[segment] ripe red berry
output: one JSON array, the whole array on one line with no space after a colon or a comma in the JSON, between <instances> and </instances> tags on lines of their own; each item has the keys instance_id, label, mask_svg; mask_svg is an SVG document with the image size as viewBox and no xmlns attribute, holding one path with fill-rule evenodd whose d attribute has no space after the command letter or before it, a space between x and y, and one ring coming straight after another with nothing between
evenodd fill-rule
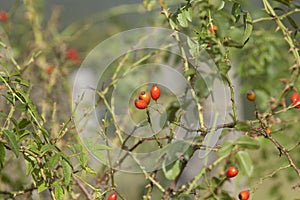
<instances>
[{"instance_id":1,"label":"ripe red berry","mask_svg":"<svg viewBox=\"0 0 300 200\"><path fill-rule=\"evenodd\" d=\"M160 89L158 85L156 84L154 85L153 85L150 92L151 94L151 96L153 100L157 100L160 96Z\"/></svg>"},{"instance_id":2,"label":"ripe red berry","mask_svg":"<svg viewBox=\"0 0 300 200\"><path fill-rule=\"evenodd\" d=\"M228 168L226 174L227 178L231 178L236 176L237 175L239 171L237 167L233 166L232 166Z\"/></svg>"},{"instance_id":3,"label":"ripe red berry","mask_svg":"<svg viewBox=\"0 0 300 200\"><path fill-rule=\"evenodd\" d=\"M216 32L218 29L219 28L215 25L211 26L210 26L208 30L212 33L216 34Z\"/></svg>"},{"instance_id":4,"label":"ripe red berry","mask_svg":"<svg viewBox=\"0 0 300 200\"><path fill-rule=\"evenodd\" d=\"M248 190L243 190L245 191L241 191L238 196L239 200L248 200L250 196L250 191Z\"/></svg>"},{"instance_id":5,"label":"ripe red berry","mask_svg":"<svg viewBox=\"0 0 300 200\"><path fill-rule=\"evenodd\" d=\"M293 93L291 97L291 101L293 105L294 106L296 107L294 108L300 108L300 94L298 93Z\"/></svg>"},{"instance_id":6,"label":"ripe red berry","mask_svg":"<svg viewBox=\"0 0 300 200\"><path fill-rule=\"evenodd\" d=\"M144 109L147 108L147 105L146 101L139 99L137 99L134 101L136 108L140 109Z\"/></svg>"},{"instance_id":7,"label":"ripe red berry","mask_svg":"<svg viewBox=\"0 0 300 200\"><path fill-rule=\"evenodd\" d=\"M108 200L117 200L117 194L115 193L111 193L108 198Z\"/></svg>"},{"instance_id":8,"label":"ripe red berry","mask_svg":"<svg viewBox=\"0 0 300 200\"><path fill-rule=\"evenodd\" d=\"M6 22L8 18L8 13L5 11L0 11L0 21L2 22Z\"/></svg>"},{"instance_id":9,"label":"ripe red berry","mask_svg":"<svg viewBox=\"0 0 300 200\"><path fill-rule=\"evenodd\" d=\"M248 90L247 93L247 99L250 101L255 101L256 97L256 95L252 90Z\"/></svg>"},{"instance_id":10,"label":"ripe red berry","mask_svg":"<svg viewBox=\"0 0 300 200\"><path fill-rule=\"evenodd\" d=\"M143 100L148 104L149 104L151 99L150 94L148 92L142 91L139 96L140 101L141 100Z\"/></svg>"},{"instance_id":11,"label":"ripe red berry","mask_svg":"<svg viewBox=\"0 0 300 200\"><path fill-rule=\"evenodd\" d=\"M69 48L69 50L68 48L65 54L66 59L70 60L77 64L79 64L81 59L80 58L79 54L77 50L78 49L73 48Z\"/></svg>"}]
</instances>

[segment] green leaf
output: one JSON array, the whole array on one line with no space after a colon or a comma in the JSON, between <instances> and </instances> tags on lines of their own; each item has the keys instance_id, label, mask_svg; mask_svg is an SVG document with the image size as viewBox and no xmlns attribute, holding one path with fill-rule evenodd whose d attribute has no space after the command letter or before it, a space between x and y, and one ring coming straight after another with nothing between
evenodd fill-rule
<instances>
[{"instance_id":1,"label":"green leaf","mask_svg":"<svg viewBox=\"0 0 300 200\"><path fill-rule=\"evenodd\" d=\"M112 148L106 145L100 144L95 144L95 150L111 150Z\"/></svg>"},{"instance_id":2,"label":"green leaf","mask_svg":"<svg viewBox=\"0 0 300 200\"><path fill-rule=\"evenodd\" d=\"M20 142L27 138L27 135L28 137L31 133L27 130L25 129L18 132L18 134L19 138L18 136L18 141Z\"/></svg>"},{"instance_id":3,"label":"green leaf","mask_svg":"<svg viewBox=\"0 0 300 200\"><path fill-rule=\"evenodd\" d=\"M14 134L15 133L9 130L3 130L4 135L7 141L9 146L13 152L16 156L17 158L19 155L19 148L16 138Z\"/></svg>"},{"instance_id":4,"label":"green leaf","mask_svg":"<svg viewBox=\"0 0 300 200\"><path fill-rule=\"evenodd\" d=\"M223 180L216 177L212 177L211 180L211 185L213 188L217 188Z\"/></svg>"},{"instance_id":5,"label":"green leaf","mask_svg":"<svg viewBox=\"0 0 300 200\"><path fill-rule=\"evenodd\" d=\"M177 24L175 23L173 18L172 17L169 19L169 23L171 27L173 30L177 30L178 28Z\"/></svg>"},{"instance_id":6,"label":"green leaf","mask_svg":"<svg viewBox=\"0 0 300 200\"><path fill-rule=\"evenodd\" d=\"M177 15L177 19L180 25L180 26L184 27L188 27L188 22L184 14L185 13L180 13Z\"/></svg>"},{"instance_id":7,"label":"green leaf","mask_svg":"<svg viewBox=\"0 0 300 200\"><path fill-rule=\"evenodd\" d=\"M164 162L163 161L162 166L163 172L165 176L168 180L175 180L175 178L179 175L180 171L180 160L178 160L173 164L169 170L167 170L165 164L165 159Z\"/></svg>"},{"instance_id":8,"label":"green leaf","mask_svg":"<svg viewBox=\"0 0 300 200\"><path fill-rule=\"evenodd\" d=\"M17 96L18 96L20 101L25 104L29 102L30 102L30 98L28 93L24 91L24 90L23 88L19 88L16 92Z\"/></svg>"},{"instance_id":9,"label":"green leaf","mask_svg":"<svg viewBox=\"0 0 300 200\"><path fill-rule=\"evenodd\" d=\"M6 154L4 145L2 144L4 143L0 143L0 170L3 168L5 159L5 154Z\"/></svg>"},{"instance_id":10,"label":"green leaf","mask_svg":"<svg viewBox=\"0 0 300 200\"><path fill-rule=\"evenodd\" d=\"M231 129L227 128L223 128L220 136L220 140L222 138L231 132Z\"/></svg>"},{"instance_id":11,"label":"green leaf","mask_svg":"<svg viewBox=\"0 0 300 200\"><path fill-rule=\"evenodd\" d=\"M3 112L0 112L0 118L6 118L7 116L7 114Z\"/></svg>"},{"instance_id":12,"label":"green leaf","mask_svg":"<svg viewBox=\"0 0 300 200\"><path fill-rule=\"evenodd\" d=\"M45 182L41 183L39 186L38 184L38 188L36 189L38 189L38 193L40 193L48 188L46 183Z\"/></svg>"},{"instance_id":13,"label":"green leaf","mask_svg":"<svg viewBox=\"0 0 300 200\"><path fill-rule=\"evenodd\" d=\"M198 97L206 99L209 96L210 92L205 80L201 77L199 77L195 82L194 86L195 92Z\"/></svg>"},{"instance_id":14,"label":"green leaf","mask_svg":"<svg viewBox=\"0 0 300 200\"><path fill-rule=\"evenodd\" d=\"M241 11L241 5L238 3L234 3L232 7L232 9L231 13L234 17L235 18L235 22L236 22L240 19Z\"/></svg>"},{"instance_id":15,"label":"green leaf","mask_svg":"<svg viewBox=\"0 0 300 200\"><path fill-rule=\"evenodd\" d=\"M26 174L27 176L31 174L34 169L34 162L32 161L28 161L28 160L27 158L25 162L26 168Z\"/></svg>"},{"instance_id":16,"label":"green leaf","mask_svg":"<svg viewBox=\"0 0 300 200\"><path fill-rule=\"evenodd\" d=\"M49 137L49 133L48 130L47 130L44 128L40 128L41 131L44 137L47 137L45 138Z\"/></svg>"},{"instance_id":17,"label":"green leaf","mask_svg":"<svg viewBox=\"0 0 300 200\"><path fill-rule=\"evenodd\" d=\"M238 122L235 126L235 130L240 131L250 131L251 129L251 127L248 123L244 122Z\"/></svg>"},{"instance_id":18,"label":"green leaf","mask_svg":"<svg viewBox=\"0 0 300 200\"><path fill-rule=\"evenodd\" d=\"M112 148L106 145L98 143L95 143L96 139L91 138L87 138L86 140L85 138L86 145L88 148L89 149L93 151L109 150L113 149Z\"/></svg>"},{"instance_id":19,"label":"green leaf","mask_svg":"<svg viewBox=\"0 0 300 200\"><path fill-rule=\"evenodd\" d=\"M38 113L36 108L34 104L30 101L28 104L28 107L30 111L31 111L33 116L34 116L36 120L41 119L41 117Z\"/></svg>"},{"instance_id":20,"label":"green leaf","mask_svg":"<svg viewBox=\"0 0 300 200\"><path fill-rule=\"evenodd\" d=\"M226 156L230 154L234 146L233 146L232 142L228 141L227 141L223 143L221 147L217 152L217 154L221 157Z\"/></svg>"},{"instance_id":21,"label":"green leaf","mask_svg":"<svg viewBox=\"0 0 300 200\"><path fill-rule=\"evenodd\" d=\"M198 56L200 52L199 51L199 43L197 41L193 40L192 39L188 37L187 39L187 43L189 47L189 51L191 55L191 56L196 57Z\"/></svg>"},{"instance_id":22,"label":"green leaf","mask_svg":"<svg viewBox=\"0 0 300 200\"><path fill-rule=\"evenodd\" d=\"M68 156L62 152L60 152L60 156L67 162L68 162L68 163L72 168L73 170L72 164L70 160L69 156Z\"/></svg>"},{"instance_id":23,"label":"green leaf","mask_svg":"<svg viewBox=\"0 0 300 200\"><path fill-rule=\"evenodd\" d=\"M186 11L185 15L188 21L192 22L193 11L191 7L189 7Z\"/></svg>"},{"instance_id":24,"label":"green leaf","mask_svg":"<svg viewBox=\"0 0 300 200\"><path fill-rule=\"evenodd\" d=\"M214 9L219 10L220 10L224 7L225 3L223 0L210 0L208 1L210 5L214 7Z\"/></svg>"},{"instance_id":25,"label":"green leaf","mask_svg":"<svg viewBox=\"0 0 300 200\"><path fill-rule=\"evenodd\" d=\"M54 190L55 198L58 200L62 200L64 195L64 192L63 187L57 184L54 185Z\"/></svg>"},{"instance_id":26,"label":"green leaf","mask_svg":"<svg viewBox=\"0 0 300 200\"><path fill-rule=\"evenodd\" d=\"M195 71L197 70L193 68L189 68L188 70L184 72L184 77L187 77L195 75L197 71Z\"/></svg>"},{"instance_id":27,"label":"green leaf","mask_svg":"<svg viewBox=\"0 0 300 200\"><path fill-rule=\"evenodd\" d=\"M30 85L28 81L20 78L21 77L17 77L13 82L16 82L20 84L21 85L26 86L24 87L29 87Z\"/></svg>"},{"instance_id":28,"label":"green leaf","mask_svg":"<svg viewBox=\"0 0 300 200\"><path fill-rule=\"evenodd\" d=\"M243 44L245 45L249 39L252 33L253 26L252 22L252 18L249 12L247 12L244 16L244 29L243 40Z\"/></svg>"},{"instance_id":29,"label":"green leaf","mask_svg":"<svg viewBox=\"0 0 300 200\"><path fill-rule=\"evenodd\" d=\"M192 199L191 195L189 194L181 193L183 194L177 195L179 196L175 199Z\"/></svg>"},{"instance_id":30,"label":"green leaf","mask_svg":"<svg viewBox=\"0 0 300 200\"><path fill-rule=\"evenodd\" d=\"M64 176L64 185L67 186L70 184L71 177L72 173L70 165L64 160L61 160L62 167Z\"/></svg>"},{"instance_id":31,"label":"green leaf","mask_svg":"<svg viewBox=\"0 0 300 200\"><path fill-rule=\"evenodd\" d=\"M30 125L30 121L26 118L22 118L18 123L18 128L21 129L25 128L29 123Z\"/></svg>"},{"instance_id":32,"label":"green leaf","mask_svg":"<svg viewBox=\"0 0 300 200\"><path fill-rule=\"evenodd\" d=\"M294 27L292 28L298 29L298 25L297 24L292 17L288 16L286 16L288 21L289 21L289 23Z\"/></svg>"},{"instance_id":33,"label":"green leaf","mask_svg":"<svg viewBox=\"0 0 300 200\"><path fill-rule=\"evenodd\" d=\"M9 102L13 105L15 105L15 99L11 93L9 92L5 94L2 94L3 97Z\"/></svg>"},{"instance_id":34,"label":"green leaf","mask_svg":"<svg viewBox=\"0 0 300 200\"><path fill-rule=\"evenodd\" d=\"M16 110L23 112L27 110L28 109L27 104L20 104L15 106Z\"/></svg>"},{"instance_id":35,"label":"green leaf","mask_svg":"<svg viewBox=\"0 0 300 200\"><path fill-rule=\"evenodd\" d=\"M241 170L245 172L248 177L252 177L251 176L253 172L254 167L253 166L252 160L249 154L247 153L249 152L244 151L240 151L238 152L237 152L235 156L238 162L239 167L241 167Z\"/></svg>"},{"instance_id":36,"label":"green leaf","mask_svg":"<svg viewBox=\"0 0 300 200\"><path fill-rule=\"evenodd\" d=\"M41 156L42 156L49 151L51 151L55 150L55 146L51 144L46 144L45 146L44 144L40 150Z\"/></svg>"},{"instance_id":37,"label":"green leaf","mask_svg":"<svg viewBox=\"0 0 300 200\"><path fill-rule=\"evenodd\" d=\"M260 148L260 144L258 140L255 139L248 136L243 136L241 137L233 143L236 145L242 148L247 149L258 149Z\"/></svg>"},{"instance_id":38,"label":"green leaf","mask_svg":"<svg viewBox=\"0 0 300 200\"><path fill-rule=\"evenodd\" d=\"M81 166L84 168L87 166L88 159L87 156L84 151L81 145L77 144L79 145L76 145L77 152L79 152L79 155L76 156Z\"/></svg>"},{"instance_id":39,"label":"green leaf","mask_svg":"<svg viewBox=\"0 0 300 200\"><path fill-rule=\"evenodd\" d=\"M56 167L59 162L61 157L60 153L57 153L55 154L48 159L47 164L49 167L50 168L52 169Z\"/></svg>"},{"instance_id":40,"label":"green leaf","mask_svg":"<svg viewBox=\"0 0 300 200\"><path fill-rule=\"evenodd\" d=\"M220 199L225 200L232 200L232 198L228 193L227 191L222 190L221 194L220 195Z\"/></svg>"},{"instance_id":41,"label":"green leaf","mask_svg":"<svg viewBox=\"0 0 300 200\"><path fill-rule=\"evenodd\" d=\"M95 175L96 173L97 175L97 172L89 167L87 165L84 169L87 173Z\"/></svg>"},{"instance_id":42,"label":"green leaf","mask_svg":"<svg viewBox=\"0 0 300 200\"><path fill-rule=\"evenodd\" d=\"M180 105L178 101L177 100L172 102L171 102L167 108L166 111L167 115L167 119L169 122L173 122L175 120L177 111L180 109Z\"/></svg>"},{"instance_id":43,"label":"green leaf","mask_svg":"<svg viewBox=\"0 0 300 200\"><path fill-rule=\"evenodd\" d=\"M30 151L34 152L36 154L40 154L39 147L40 141L32 140L31 140L27 143L29 144L25 147L28 149L30 149Z\"/></svg>"}]
</instances>

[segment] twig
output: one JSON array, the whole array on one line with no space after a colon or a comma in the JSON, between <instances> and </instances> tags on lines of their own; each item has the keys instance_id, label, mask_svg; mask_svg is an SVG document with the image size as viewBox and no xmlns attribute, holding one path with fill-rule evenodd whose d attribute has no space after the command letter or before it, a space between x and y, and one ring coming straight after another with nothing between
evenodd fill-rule
<instances>
[{"instance_id":1,"label":"twig","mask_svg":"<svg viewBox=\"0 0 300 200\"><path fill-rule=\"evenodd\" d=\"M81 190L88 200L92 200L91 194L90 193L84 186L80 180L75 176L73 176L73 178L76 183Z\"/></svg>"},{"instance_id":2,"label":"twig","mask_svg":"<svg viewBox=\"0 0 300 200\"><path fill-rule=\"evenodd\" d=\"M263 181L269 178L271 178L277 173L280 171L288 168L292 166L289 165L285 165L287 166L283 166L275 170L269 174L261 178L260 179L260 180L253 189L252 191L254 191L258 189L258 185L260 185L264 182Z\"/></svg>"},{"instance_id":3,"label":"twig","mask_svg":"<svg viewBox=\"0 0 300 200\"><path fill-rule=\"evenodd\" d=\"M35 187L34 185L33 187L22 190L17 191L13 192L7 191L0 191L0 194L7 195L11 197L12 198L16 197L17 196L24 195L26 193L32 192L32 191L37 189L36 185Z\"/></svg>"},{"instance_id":4,"label":"twig","mask_svg":"<svg viewBox=\"0 0 300 200\"><path fill-rule=\"evenodd\" d=\"M269 134L266 133L264 129L260 128L256 130L263 135L274 144L275 144L275 145L279 151L279 156L285 155L289 162L291 167L293 168L296 173L297 173L298 177L300 177L300 170L295 164L290 154L289 155L289 151L283 146L274 138Z\"/></svg>"}]
</instances>

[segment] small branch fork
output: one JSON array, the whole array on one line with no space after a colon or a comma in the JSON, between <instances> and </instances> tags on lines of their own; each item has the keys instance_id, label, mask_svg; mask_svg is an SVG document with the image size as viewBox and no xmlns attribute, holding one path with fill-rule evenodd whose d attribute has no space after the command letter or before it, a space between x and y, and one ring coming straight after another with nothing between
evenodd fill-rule
<instances>
[{"instance_id":1,"label":"small branch fork","mask_svg":"<svg viewBox=\"0 0 300 200\"><path fill-rule=\"evenodd\" d=\"M266 133L264 129L260 128L259 127L256 131L263 135L266 139L270 140L277 148L279 151L279 156L285 155L289 162L290 166L291 167L292 167L297 174L300 179L300 170L296 165L293 160L288 150L283 146L274 138L269 134Z\"/></svg>"}]
</instances>

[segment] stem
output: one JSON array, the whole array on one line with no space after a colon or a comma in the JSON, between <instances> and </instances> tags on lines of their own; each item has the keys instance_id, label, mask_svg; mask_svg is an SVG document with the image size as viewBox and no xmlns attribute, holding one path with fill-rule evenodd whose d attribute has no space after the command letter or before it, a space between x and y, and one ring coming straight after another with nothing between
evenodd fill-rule
<instances>
[{"instance_id":1,"label":"stem","mask_svg":"<svg viewBox=\"0 0 300 200\"><path fill-rule=\"evenodd\" d=\"M284 37L284 38L289 45L290 46L290 50L292 53L295 59L295 67L294 67L291 75L288 82L283 90L279 96L279 98L276 98L275 106L279 106L282 99L287 93L289 89L293 87L295 82L299 75L300 69L300 58L299 53L292 39L289 31L286 27L282 22L280 17L277 16L274 10L270 4L268 0L262 0L265 9L268 14L273 18L280 30L281 30ZM287 15L288 14L293 14L291 13L286 13L286 17ZM296 12L300 12L298 8Z\"/></svg>"},{"instance_id":2,"label":"stem","mask_svg":"<svg viewBox=\"0 0 300 200\"><path fill-rule=\"evenodd\" d=\"M88 200L92 200L92 198L90 192L85 188L80 179L79 179L75 176L73 174L73 178L76 183L80 189L86 197Z\"/></svg>"}]
</instances>

